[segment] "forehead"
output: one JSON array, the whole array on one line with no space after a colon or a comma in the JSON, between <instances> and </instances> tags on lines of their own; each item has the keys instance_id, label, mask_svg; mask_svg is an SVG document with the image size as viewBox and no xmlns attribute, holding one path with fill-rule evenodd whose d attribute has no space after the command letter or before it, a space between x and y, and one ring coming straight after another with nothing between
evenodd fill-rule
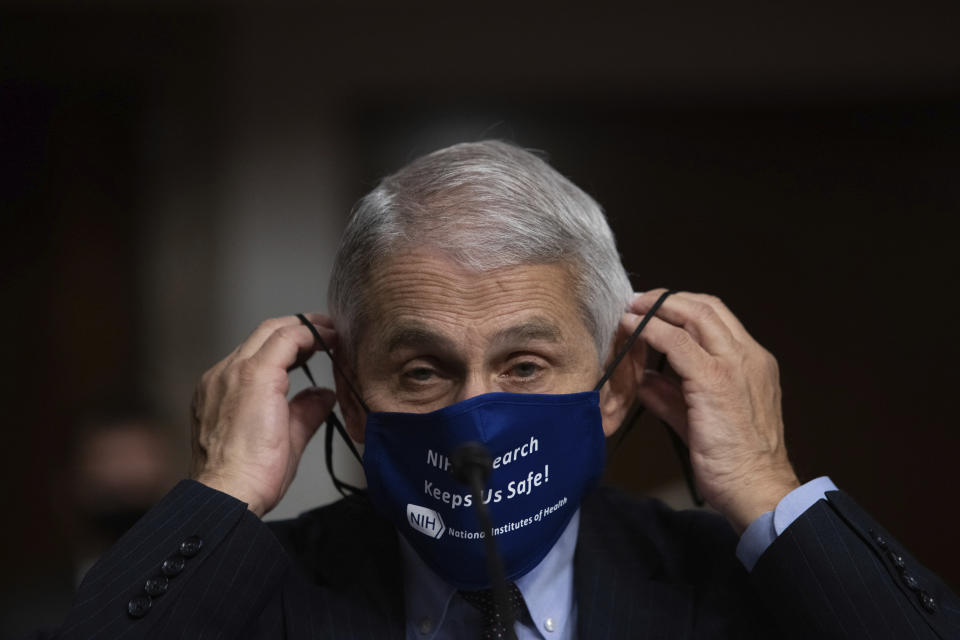
<instances>
[{"instance_id":1,"label":"forehead","mask_svg":"<svg viewBox=\"0 0 960 640\"><path fill-rule=\"evenodd\" d=\"M592 340L584 322L569 269L558 264L514 265L483 272L467 269L439 251L418 250L396 254L376 267L371 273L368 283L368 317L361 345L376 345L378 349L388 348L398 337L405 339L441 334L453 342L464 343L510 338L519 339L551 339L555 341Z\"/></svg>"}]
</instances>

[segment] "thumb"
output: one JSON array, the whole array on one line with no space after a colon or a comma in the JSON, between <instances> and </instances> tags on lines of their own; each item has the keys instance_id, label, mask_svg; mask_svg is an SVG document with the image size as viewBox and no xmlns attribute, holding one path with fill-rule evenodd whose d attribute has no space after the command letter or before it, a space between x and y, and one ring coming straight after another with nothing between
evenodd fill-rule
<instances>
[{"instance_id":1,"label":"thumb","mask_svg":"<svg viewBox=\"0 0 960 640\"><path fill-rule=\"evenodd\" d=\"M298 455L302 453L310 439L332 410L336 402L336 395L334 391L326 388L311 388L300 392L289 402L290 430L291 443Z\"/></svg>"},{"instance_id":2,"label":"thumb","mask_svg":"<svg viewBox=\"0 0 960 640\"><path fill-rule=\"evenodd\" d=\"M641 403L651 412L659 418L669 424L686 444L688 436L687 408L682 391L678 384L655 370L648 369L643 372L643 376L637 391L637 396Z\"/></svg>"}]
</instances>

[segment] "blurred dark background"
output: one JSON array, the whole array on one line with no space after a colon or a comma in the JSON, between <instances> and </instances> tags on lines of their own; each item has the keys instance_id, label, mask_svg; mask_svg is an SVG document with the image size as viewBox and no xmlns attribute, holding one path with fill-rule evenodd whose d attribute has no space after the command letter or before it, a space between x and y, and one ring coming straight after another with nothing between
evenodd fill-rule
<instances>
[{"instance_id":1,"label":"blurred dark background","mask_svg":"<svg viewBox=\"0 0 960 640\"><path fill-rule=\"evenodd\" d=\"M323 307L333 248L352 203L383 175L423 152L454 142L495 136L544 151L555 166L596 197L607 210L636 289L664 286L719 294L781 363L789 449L803 480L827 473L954 587L960 586L954 495L958 436L955 409L958 358L955 221L960 203L960 9L956 3L698 3L591 7L489 2L470 14L437 2L320 4L179 2L0 4L0 188L4 366L4 587L39 599L76 556L78 434L93 415L151 424L172 443L172 480L185 473L187 454L187 409L194 380L266 317ZM645 421L611 460L610 481L684 504L679 467L662 427ZM287 516L334 497L312 447L303 471L275 516Z\"/></svg>"}]
</instances>

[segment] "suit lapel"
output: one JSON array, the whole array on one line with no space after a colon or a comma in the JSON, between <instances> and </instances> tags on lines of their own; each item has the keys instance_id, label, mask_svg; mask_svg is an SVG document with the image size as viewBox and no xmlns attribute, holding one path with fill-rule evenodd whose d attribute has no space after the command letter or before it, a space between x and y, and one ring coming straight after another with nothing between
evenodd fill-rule
<instances>
[{"instance_id":1,"label":"suit lapel","mask_svg":"<svg viewBox=\"0 0 960 640\"><path fill-rule=\"evenodd\" d=\"M574 560L574 585L577 607L578 637L596 639L680 639L692 637L693 595L691 586L664 581L661 555L645 529L655 524L630 522L619 514L616 505L596 497L585 500L581 507L580 528ZM312 627L326 630L325 638L404 638L405 632L403 569L396 532L390 523L376 515L365 498L351 498L308 515L310 523L294 543L302 568L314 573L306 579L317 590L305 605L311 617L321 616Z\"/></svg>"},{"instance_id":2,"label":"suit lapel","mask_svg":"<svg viewBox=\"0 0 960 640\"><path fill-rule=\"evenodd\" d=\"M655 578L662 564L659 554L641 531L631 530L595 501L587 500L582 507L580 529L574 561L574 576L577 611L578 638L632 639L649 638L679 639L691 637L692 605L692 591L690 586L659 581Z\"/></svg>"},{"instance_id":3,"label":"suit lapel","mask_svg":"<svg viewBox=\"0 0 960 640\"><path fill-rule=\"evenodd\" d=\"M310 615L321 615L316 626L328 630L323 637L340 638L402 639L405 635L403 571L396 531L390 523L377 515L364 497L352 496L327 508L312 512L307 536L302 545L301 566L313 572L306 578L314 591L313 601L319 604Z\"/></svg>"}]
</instances>

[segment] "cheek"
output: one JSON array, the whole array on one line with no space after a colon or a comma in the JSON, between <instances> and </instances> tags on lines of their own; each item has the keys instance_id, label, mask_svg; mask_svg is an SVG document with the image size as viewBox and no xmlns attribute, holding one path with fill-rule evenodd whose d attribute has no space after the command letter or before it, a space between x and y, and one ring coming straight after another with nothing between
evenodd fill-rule
<instances>
[{"instance_id":1,"label":"cheek","mask_svg":"<svg viewBox=\"0 0 960 640\"><path fill-rule=\"evenodd\" d=\"M373 383L364 386L364 393L365 401L370 409L375 412L394 411L398 410L394 396L384 385Z\"/></svg>"},{"instance_id":2,"label":"cheek","mask_svg":"<svg viewBox=\"0 0 960 640\"><path fill-rule=\"evenodd\" d=\"M548 392L557 394L578 393L592 390L600 376L592 369L583 368L583 370L571 372L565 375L556 376L553 388Z\"/></svg>"},{"instance_id":3,"label":"cheek","mask_svg":"<svg viewBox=\"0 0 960 640\"><path fill-rule=\"evenodd\" d=\"M592 338L584 338L581 343L588 345L581 349L577 352L570 370L571 377L575 378L581 390L592 390L603 375L603 370L594 348Z\"/></svg>"}]
</instances>

